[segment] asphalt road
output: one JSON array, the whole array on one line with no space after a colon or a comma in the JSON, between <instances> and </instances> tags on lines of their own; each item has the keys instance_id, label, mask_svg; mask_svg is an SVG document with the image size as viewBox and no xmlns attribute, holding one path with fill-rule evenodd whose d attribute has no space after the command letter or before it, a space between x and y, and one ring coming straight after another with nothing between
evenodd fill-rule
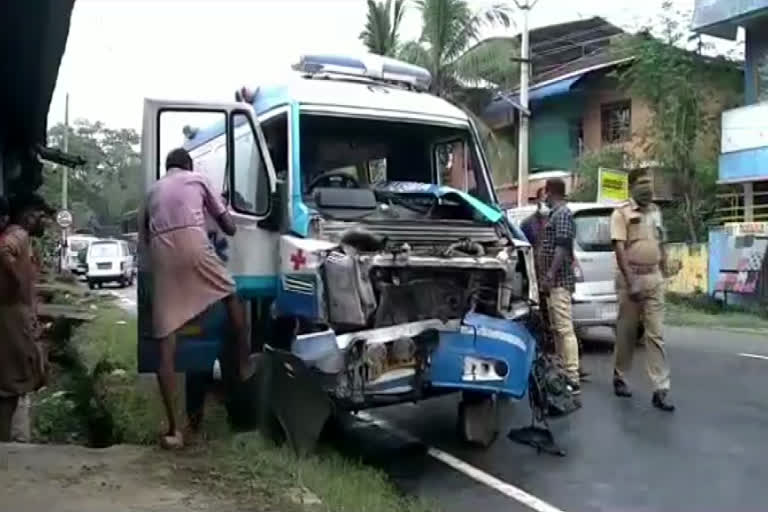
<instances>
[{"instance_id":1,"label":"asphalt road","mask_svg":"<svg viewBox=\"0 0 768 512\"><path fill-rule=\"evenodd\" d=\"M760 336L713 330L667 329L667 340L673 372L672 390L678 410L671 414L652 409L642 350L638 353L631 376L635 397L621 400L612 394L610 347L585 354L584 366L593 373L591 382L582 387L584 407L571 415L551 422L556 439L567 452L565 459L537 453L532 449L501 437L487 450L471 449L458 442L455 432L456 397L448 397L413 406L399 406L375 411L371 414L418 438L422 443L407 442L375 425L360 425L350 433L350 452L357 443L366 460L387 470L403 488L438 502L445 511L481 510L487 512L536 509L545 512L547 504L564 511L764 510L768 501L768 444L764 443L768 420L768 339ZM452 455L486 474L483 484L467 476L472 470L458 471L435 459L434 452ZM520 403L507 407L504 434L509 427L525 426L529 420L528 405ZM528 506L498 490L500 480L545 502ZM428 454L424 446L438 448ZM766 359L738 354L764 355Z\"/></svg>"},{"instance_id":2,"label":"asphalt road","mask_svg":"<svg viewBox=\"0 0 768 512\"><path fill-rule=\"evenodd\" d=\"M99 291L100 294L113 296L116 300L119 307L131 313L136 314L137 303L136 300L136 284L134 281L134 284L128 287L123 288L115 284L105 284Z\"/></svg>"},{"instance_id":3,"label":"asphalt road","mask_svg":"<svg viewBox=\"0 0 768 512\"><path fill-rule=\"evenodd\" d=\"M768 445L765 441L768 430L768 337L754 334L687 328L667 328L666 339L672 367L672 395L678 410L671 414L652 409L643 349L638 350L630 380L635 396L626 400L613 396L611 385L611 346L598 343L588 347L582 364L592 373L591 382L582 385L583 408L567 417L550 421L557 441L568 452L565 458L537 453L531 448L511 442L504 436L509 428L527 425L531 418L527 402L508 404L504 409L504 427L498 440L487 450L466 447L456 439L456 396L369 411L371 418L352 421L343 431L342 440L334 443L339 449L386 471L404 491L435 501L446 512L461 511L504 512L536 509L540 512L572 511L680 511L765 510L768 497ZM135 288L114 290L124 308L135 311Z\"/></svg>"}]
</instances>

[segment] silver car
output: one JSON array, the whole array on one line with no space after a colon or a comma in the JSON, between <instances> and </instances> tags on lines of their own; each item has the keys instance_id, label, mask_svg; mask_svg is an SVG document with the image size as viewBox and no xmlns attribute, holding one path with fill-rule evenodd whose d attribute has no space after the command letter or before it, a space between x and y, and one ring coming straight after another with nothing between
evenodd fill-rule
<instances>
[{"instance_id":1,"label":"silver car","mask_svg":"<svg viewBox=\"0 0 768 512\"><path fill-rule=\"evenodd\" d=\"M572 308L574 325L580 338L589 327L603 326L615 329L618 310L614 279L617 267L610 236L610 217L613 211L613 206L600 203L567 203L573 213L576 227L575 256L579 263L576 273L577 279ZM518 226L536 210L536 205L507 210L509 220Z\"/></svg>"}]
</instances>

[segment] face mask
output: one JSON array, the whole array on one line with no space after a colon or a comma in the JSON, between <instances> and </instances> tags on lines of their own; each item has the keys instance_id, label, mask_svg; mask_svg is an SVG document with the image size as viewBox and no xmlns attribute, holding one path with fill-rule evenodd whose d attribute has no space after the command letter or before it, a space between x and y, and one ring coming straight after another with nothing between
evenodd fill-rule
<instances>
[{"instance_id":1,"label":"face mask","mask_svg":"<svg viewBox=\"0 0 768 512\"><path fill-rule=\"evenodd\" d=\"M638 205L645 206L651 203L653 196L652 186L648 183L641 183L633 186L631 192L633 198Z\"/></svg>"},{"instance_id":2,"label":"face mask","mask_svg":"<svg viewBox=\"0 0 768 512\"><path fill-rule=\"evenodd\" d=\"M548 205L547 205L545 201L539 201L537 207L537 213L542 216L548 215L550 213L550 209Z\"/></svg>"}]
</instances>

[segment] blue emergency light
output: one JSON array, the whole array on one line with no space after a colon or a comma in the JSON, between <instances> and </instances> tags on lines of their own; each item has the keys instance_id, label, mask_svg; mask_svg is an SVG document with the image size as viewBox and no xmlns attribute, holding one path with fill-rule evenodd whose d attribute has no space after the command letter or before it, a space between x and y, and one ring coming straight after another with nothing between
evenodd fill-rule
<instances>
[{"instance_id":1,"label":"blue emergency light","mask_svg":"<svg viewBox=\"0 0 768 512\"><path fill-rule=\"evenodd\" d=\"M358 57L339 55L324 55L303 55L297 64L292 65L293 69L309 76L318 75L334 75L352 77L356 77L408 86L415 89L428 90L432 80L431 74L424 68L391 58L382 56L369 54L362 57Z\"/></svg>"}]
</instances>

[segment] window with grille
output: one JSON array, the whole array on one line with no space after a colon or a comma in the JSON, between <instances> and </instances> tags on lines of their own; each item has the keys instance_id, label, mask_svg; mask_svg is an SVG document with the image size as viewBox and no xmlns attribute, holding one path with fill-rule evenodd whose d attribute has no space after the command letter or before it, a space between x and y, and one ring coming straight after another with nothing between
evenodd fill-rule
<instances>
[{"instance_id":1,"label":"window with grille","mask_svg":"<svg viewBox=\"0 0 768 512\"><path fill-rule=\"evenodd\" d=\"M625 142L631 139L631 101L628 100L609 104L605 104L601 106L601 110L602 142L609 144Z\"/></svg>"}]
</instances>

